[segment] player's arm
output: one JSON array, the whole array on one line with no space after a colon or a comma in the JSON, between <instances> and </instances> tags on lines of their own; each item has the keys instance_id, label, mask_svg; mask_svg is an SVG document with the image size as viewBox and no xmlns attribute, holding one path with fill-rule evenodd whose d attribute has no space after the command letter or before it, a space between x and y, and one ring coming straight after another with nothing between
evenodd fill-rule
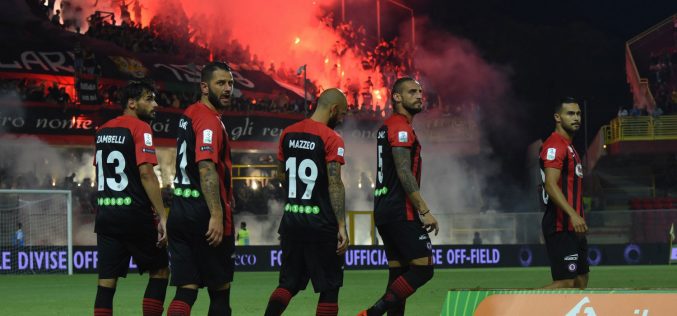
<instances>
[{"instance_id":1,"label":"player's arm","mask_svg":"<svg viewBox=\"0 0 677 316\"><path fill-rule=\"evenodd\" d=\"M418 212L425 227L428 232L432 232L434 230L436 236L439 230L438 223L434 216L430 212L430 210L420 194L420 189L416 180L411 170L411 149L407 147L393 147L392 151L398 177L405 191L414 207Z\"/></svg>"},{"instance_id":2,"label":"player's arm","mask_svg":"<svg viewBox=\"0 0 677 316\"><path fill-rule=\"evenodd\" d=\"M166 230L167 212L164 206L160 189L160 185L151 163L143 163L138 167L139 169L140 177L143 188L149 198L152 205L160 219L161 228L160 235L158 239L158 245L164 246L167 241Z\"/></svg>"},{"instance_id":3,"label":"player's arm","mask_svg":"<svg viewBox=\"0 0 677 316\"><path fill-rule=\"evenodd\" d=\"M544 186L549 198L554 204L565 212L569 217L576 233L585 233L588 229L584 219L578 214L568 202L561 190L558 184L561 174L561 170L554 168L545 168L544 172L545 174L545 184Z\"/></svg>"},{"instance_id":4,"label":"player's arm","mask_svg":"<svg viewBox=\"0 0 677 316\"><path fill-rule=\"evenodd\" d=\"M345 252L349 243L346 232L345 219L345 188L341 176L341 164L336 161L332 161L327 164L329 192L330 202L338 223L339 236L338 237L337 254L341 255Z\"/></svg>"},{"instance_id":5,"label":"player's arm","mask_svg":"<svg viewBox=\"0 0 677 316\"><path fill-rule=\"evenodd\" d=\"M221 204L220 193L219 179L215 163L210 160L201 160L198 164L202 193L208 207L210 214L208 230L206 234L207 240L210 246L217 246L221 243L223 235L223 209Z\"/></svg>"},{"instance_id":6,"label":"player's arm","mask_svg":"<svg viewBox=\"0 0 677 316\"><path fill-rule=\"evenodd\" d=\"M286 174L285 165L283 161L277 161L276 174L276 178L284 185L286 178Z\"/></svg>"}]
</instances>

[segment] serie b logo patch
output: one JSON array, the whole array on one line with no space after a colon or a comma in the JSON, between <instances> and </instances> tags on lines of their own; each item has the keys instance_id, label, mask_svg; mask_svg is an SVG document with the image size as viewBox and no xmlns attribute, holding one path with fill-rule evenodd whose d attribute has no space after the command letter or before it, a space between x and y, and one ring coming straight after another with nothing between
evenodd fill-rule
<instances>
[{"instance_id":1,"label":"serie b logo patch","mask_svg":"<svg viewBox=\"0 0 677 316\"><path fill-rule=\"evenodd\" d=\"M548 148L547 152L546 159L550 161L554 160L556 157L556 148Z\"/></svg>"},{"instance_id":2,"label":"serie b logo patch","mask_svg":"<svg viewBox=\"0 0 677 316\"><path fill-rule=\"evenodd\" d=\"M401 131L399 132L398 133L398 141L401 142L408 142L408 133L405 131Z\"/></svg>"},{"instance_id":3,"label":"serie b logo patch","mask_svg":"<svg viewBox=\"0 0 677 316\"><path fill-rule=\"evenodd\" d=\"M144 133L144 142L146 146L151 146L153 145L152 136L150 133Z\"/></svg>"}]
</instances>

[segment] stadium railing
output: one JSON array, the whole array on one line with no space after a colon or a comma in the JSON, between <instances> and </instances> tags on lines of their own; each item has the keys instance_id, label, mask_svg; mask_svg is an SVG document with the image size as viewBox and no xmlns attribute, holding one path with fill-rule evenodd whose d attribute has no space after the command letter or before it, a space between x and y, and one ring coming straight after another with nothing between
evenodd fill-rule
<instances>
[{"instance_id":1,"label":"stadium railing","mask_svg":"<svg viewBox=\"0 0 677 316\"><path fill-rule=\"evenodd\" d=\"M609 125L602 126L602 132L606 145L622 141L643 141L666 140L677 140L677 115L654 116L632 116L618 117L612 120Z\"/></svg>"}]
</instances>

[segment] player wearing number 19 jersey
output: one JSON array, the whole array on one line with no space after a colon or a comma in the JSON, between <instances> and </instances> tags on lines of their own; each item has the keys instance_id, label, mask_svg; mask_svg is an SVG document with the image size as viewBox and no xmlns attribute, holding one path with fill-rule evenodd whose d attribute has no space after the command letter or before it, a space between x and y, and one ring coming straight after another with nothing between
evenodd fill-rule
<instances>
[{"instance_id":1,"label":"player wearing number 19 jersey","mask_svg":"<svg viewBox=\"0 0 677 316\"><path fill-rule=\"evenodd\" d=\"M377 133L377 181L375 191L374 218L376 226L383 241L389 266L389 274L388 287L384 296L371 307L358 314L363 316L382 315L388 311L388 315L404 315L406 298L432 278L433 273L431 243L427 232L438 231L438 224L419 192L422 160L421 155L421 146L411 125L414 116L422 110L422 89L419 83L411 78L405 77L397 80L391 90L394 114L387 119Z\"/></svg>"},{"instance_id":2,"label":"player wearing number 19 jersey","mask_svg":"<svg viewBox=\"0 0 677 316\"><path fill-rule=\"evenodd\" d=\"M126 276L131 256L141 272L148 271L150 277L143 300L143 315L161 315L167 286L168 270L168 260L165 248L166 211L163 205L158 180L152 168L157 164L151 128L148 123L154 117L155 95L153 87L144 82L132 82L121 91L124 114L100 126L96 134L96 148L95 161L97 181L97 213L95 227L97 235L99 285L95 302L94 314L98 316L112 315L112 303L118 278ZM159 215L160 222L159 231L156 227L153 210Z\"/></svg>"},{"instance_id":3,"label":"player wearing number 19 jersey","mask_svg":"<svg viewBox=\"0 0 677 316\"><path fill-rule=\"evenodd\" d=\"M232 224L231 205L232 194L231 187L231 155L227 132L221 120L220 112L229 106L234 82L230 66L221 62L213 62L203 66L200 87L202 96L200 101L188 107L180 118L177 135L177 151L173 201L168 221L169 249L172 277L171 284L177 287L176 295L169 307L168 314L173 316L188 315L197 297L198 288L207 286L210 298L209 315L230 315L230 284L233 278L234 229Z\"/></svg>"},{"instance_id":4,"label":"player wearing number 19 jersey","mask_svg":"<svg viewBox=\"0 0 677 316\"><path fill-rule=\"evenodd\" d=\"M287 198L279 231L281 237L282 261L278 286L271 295L265 314L266 316L281 315L293 296L301 290L305 289L310 279L315 291L320 293L316 315L329 316L338 314L338 294L343 282L343 271L344 255L348 242L345 227L345 193L341 177L340 169L344 162L344 141L332 128L341 123L347 110L346 96L339 89L327 89L320 95L317 108L311 117L286 128L280 136L278 156L278 176L286 176Z\"/></svg>"}]
</instances>

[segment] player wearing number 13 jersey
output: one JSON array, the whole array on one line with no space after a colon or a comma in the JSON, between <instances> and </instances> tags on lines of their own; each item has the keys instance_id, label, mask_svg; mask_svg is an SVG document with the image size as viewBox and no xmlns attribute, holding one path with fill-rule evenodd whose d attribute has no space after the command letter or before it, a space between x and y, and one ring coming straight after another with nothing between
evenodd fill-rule
<instances>
[{"instance_id":1,"label":"player wearing number 13 jersey","mask_svg":"<svg viewBox=\"0 0 677 316\"><path fill-rule=\"evenodd\" d=\"M346 96L336 88L326 90L319 96L317 108L311 117L286 128L280 136L278 156L278 176L286 178L287 198L279 231L281 237L282 261L278 286L271 295L265 314L269 316L282 314L292 297L301 290L305 289L311 279L315 292L321 293L315 315L338 315L338 293L343 281L343 255L347 247L348 241L345 229L345 192L341 177L340 169L344 162L344 143L342 138L332 129L341 123L347 110Z\"/></svg>"},{"instance_id":2,"label":"player wearing number 13 jersey","mask_svg":"<svg viewBox=\"0 0 677 316\"><path fill-rule=\"evenodd\" d=\"M168 260L165 248L166 211L163 205L158 180L152 168L157 164L151 129L148 123L155 115L154 109L157 105L153 86L142 82L131 82L122 90L121 97L124 113L101 126L97 131L95 161L97 180L97 213L95 227L97 238L99 279L94 311L97 316L112 315L112 303L118 278L126 276L131 256L141 272L148 271L150 277L143 300L143 315L161 315L167 286L168 270ZM159 215L160 225L156 228L153 210Z\"/></svg>"}]
</instances>

